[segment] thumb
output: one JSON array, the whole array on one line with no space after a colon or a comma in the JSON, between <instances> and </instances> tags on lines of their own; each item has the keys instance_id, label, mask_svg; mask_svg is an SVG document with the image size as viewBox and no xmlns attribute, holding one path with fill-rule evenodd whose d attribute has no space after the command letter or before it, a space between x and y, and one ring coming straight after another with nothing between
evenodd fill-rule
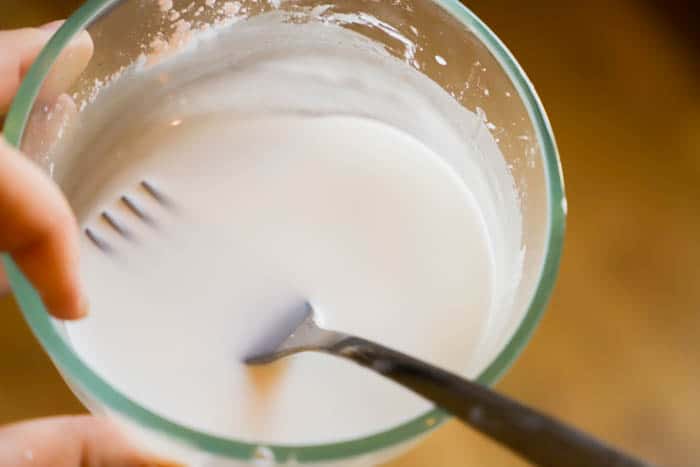
<instances>
[{"instance_id":1,"label":"thumb","mask_svg":"<svg viewBox=\"0 0 700 467\"><path fill-rule=\"evenodd\" d=\"M79 284L78 243L77 225L72 212L60 189L33 163L5 142L4 138L0 135L0 252L8 252L40 294L44 303L53 315L62 319L76 319L86 314L86 304L82 297Z\"/></svg>"},{"instance_id":2,"label":"thumb","mask_svg":"<svg viewBox=\"0 0 700 467\"><path fill-rule=\"evenodd\" d=\"M76 416L72 417L59 417L27 421L0 428L0 465L19 467L49 466L57 467L177 467L179 464L152 458L141 453L128 443L124 436L106 419L89 416Z\"/></svg>"}]
</instances>

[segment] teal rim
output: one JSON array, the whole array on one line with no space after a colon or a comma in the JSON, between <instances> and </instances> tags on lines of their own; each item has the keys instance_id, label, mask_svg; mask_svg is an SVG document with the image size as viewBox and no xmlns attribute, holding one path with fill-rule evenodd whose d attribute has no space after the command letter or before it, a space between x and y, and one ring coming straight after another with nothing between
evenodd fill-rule
<instances>
[{"instance_id":1,"label":"teal rim","mask_svg":"<svg viewBox=\"0 0 700 467\"><path fill-rule=\"evenodd\" d=\"M150 411L123 395L95 373L78 357L60 334L48 314L39 296L7 254L2 254L2 258L13 291L23 313L34 333L63 374L101 404L142 426L162 433L182 443L219 456L243 460L253 459L259 447L264 447L272 451L277 462L293 460L298 462L331 461L353 457L388 448L426 434L450 418L449 414L437 408L388 431L346 442L303 446L251 444L206 434L175 423ZM477 381L486 385L492 385L507 371L526 345L540 320L551 294L558 271L565 227L566 207L562 173L552 129L543 107L531 83L513 56L501 41L480 19L457 0L432 0L475 34L497 59L512 81L528 109L542 152L547 181L549 224L545 258L535 294L530 303L527 313L509 342L488 367L478 376ZM5 137L10 144L19 147L25 127L42 83L59 54L76 33L86 28L122 0L88 0L57 32L42 51L26 76L15 98L5 123Z\"/></svg>"}]
</instances>

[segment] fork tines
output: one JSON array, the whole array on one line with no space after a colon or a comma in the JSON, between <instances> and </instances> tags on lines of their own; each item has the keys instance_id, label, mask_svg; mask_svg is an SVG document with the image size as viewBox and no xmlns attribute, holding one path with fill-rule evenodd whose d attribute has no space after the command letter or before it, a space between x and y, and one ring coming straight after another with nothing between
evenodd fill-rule
<instances>
[{"instance_id":1,"label":"fork tines","mask_svg":"<svg viewBox=\"0 0 700 467\"><path fill-rule=\"evenodd\" d=\"M141 181L141 185L144 189L150 196L161 204L167 206L171 206L171 202L168 197L165 196L162 192L157 189L149 182L144 180L145 181Z\"/></svg>"},{"instance_id":2,"label":"fork tines","mask_svg":"<svg viewBox=\"0 0 700 467\"><path fill-rule=\"evenodd\" d=\"M121 221L110 212L106 210L99 215L111 229L114 232L124 239L131 240L135 239L132 233L126 226L125 222ZM140 206L134 198L127 195L122 195L120 200L130 213L143 222L154 227L156 221ZM170 200L150 182L143 181L139 184L149 196L161 205L167 206L171 205ZM109 243L97 233L95 229L89 227L85 229L85 234L92 243L105 253L110 253L114 250Z\"/></svg>"},{"instance_id":3,"label":"fork tines","mask_svg":"<svg viewBox=\"0 0 700 467\"><path fill-rule=\"evenodd\" d=\"M124 194L119 200L126 206L128 210L141 220L146 223L150 224L154 224L153 219L142 210L135 202L132 198Z\"/></svg>"},{"instance_id":4,"label":"fork tines","mask_svg":"<svg viewBox=\"0 0 700 467\"><path fill-rule=\"evenodd\" d=\"M110 253L113 251L111 246L98 236L97 236L93 230L89 228L85 228L85 232L86 236L90 239L95 246L101 250L106 253Z\"/></svg>"}]
</instances>

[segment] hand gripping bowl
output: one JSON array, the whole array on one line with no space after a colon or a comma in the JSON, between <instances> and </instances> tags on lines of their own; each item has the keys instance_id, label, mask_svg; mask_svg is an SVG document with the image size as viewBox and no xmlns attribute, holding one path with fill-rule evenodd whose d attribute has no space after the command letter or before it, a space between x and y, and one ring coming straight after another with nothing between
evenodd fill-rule
<instances>
[{"instance_id":1,"label":"hand gripping bowl","mask_svg":"<svg viewBox=\"0 0 700 467\"><path fill-rule=\"evenodd\" d=\"M387 51L415 67L449 92L465 107L484 117L481 131L491 131L510 169L520 197L523 220L523 269L512 310L501 337L486 349L489 363L479 376L477 381L491 385L509 368L527 342L541 317L555 281L562 246L566 209L562 175L552 131L543 108L529 80L503 43L472 13L456 0L409 0L390 2L363 0L338 0L330 8L372 19L363 25L350 24L346 26L382 44ZM252 444L214 436L179 425L140 406L97 375L73 352L60 323L48 317L40 298L7 255L2 256L15 296L29 325L71 388L91 411L112 417L147 448L192 465L222 466L243 465L371 465L390 459L442 424L450 416L436 408L401 425L367 437L329 444L300 446ZM60 162L52 160L51 147L64 134L45 122L51 105L37 97L57 58L74 36L87 29L95 42L95 56L69 92L78 109L100 104L93 94L95 83L105 82L135 62L158 32L173 31L174 13L167 11L171 2L130 0L88 0L62 27L43 50L26 77L8 115L5 126L5 137L51 174ZM246 11L247 18L276 9L327 6L327 2L292 0L227 2L223 8L211 8L214 1L174 2L181 10L180 18L196 18L199 24L215 23L231 12ZM79 124L82 112L78 111L69 124ZM413 37L415 42L405 42L404 37Z\"/></svg>"}]
</instances>

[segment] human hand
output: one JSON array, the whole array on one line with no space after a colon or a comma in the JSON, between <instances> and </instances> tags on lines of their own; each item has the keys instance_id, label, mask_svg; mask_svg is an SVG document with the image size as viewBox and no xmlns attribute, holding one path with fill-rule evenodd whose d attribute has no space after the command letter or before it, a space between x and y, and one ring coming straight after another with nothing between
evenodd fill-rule
<instances>
[{"instance_id":1,"label":"human hand","mask_svg":"<svg viewBox=\"0 0 700 467\"><path fill-rule=\"evenodd\" d=\"M146 456L130 445L121 433L108 420L90 416L74 416L49 418L24 422L0 427L0 466L9 467L182 467L182 465Z\"/></svg>"},{"instance_id":2,"label":"human hand","mask_svg":"<svg viewBox=\"0 0 700 467\"><path fill-rule=\"evenodd\" d=\"M9 145L0 134L0 252L8 252L40 294L49 312L59 319L77 319L86 315L87 309L81 293L78 272L78 238L75 218L60 190L37 166ZM0 428L0 465L11 467L81 467L85 466L118 467L144 466L163 467L176 465L146 456L130 445L119 431L107 420L88 416L51 418L17 423ZM41 49L62 22L54 22L42 27L0 32L0 116L5 113L25 74ZM63 94L85 67L93 54L93 44L88 34L84 33L75 39L58 60L39 96L39 102L50 105L68 98ZM0 265L0 295L6 286Z\"/></svg>"},{"instance_id":3,"label":"human hand","mask_svg":"<svg viewBox=\"0 0 700 467\"><path fill-rule=\"evenodd\" d=\"M9 253L40 294L49 312L60 319L75 319L86 315L87 305L81 294L78 271L78 252L77 227L71 209L57 186L34 164L13 148L0 135L0 238L0 251ZM24 76L46 42L62 23L58 21L36 28L29 28L0 32L0 116L6 111ZM56 101L85 68L93 53L93 44L88 33L83 33L74 40L60 56L39 95L39 101L50 104ZM0 269L0 294L8 286Z\"/></svg>"}]
</instances>

